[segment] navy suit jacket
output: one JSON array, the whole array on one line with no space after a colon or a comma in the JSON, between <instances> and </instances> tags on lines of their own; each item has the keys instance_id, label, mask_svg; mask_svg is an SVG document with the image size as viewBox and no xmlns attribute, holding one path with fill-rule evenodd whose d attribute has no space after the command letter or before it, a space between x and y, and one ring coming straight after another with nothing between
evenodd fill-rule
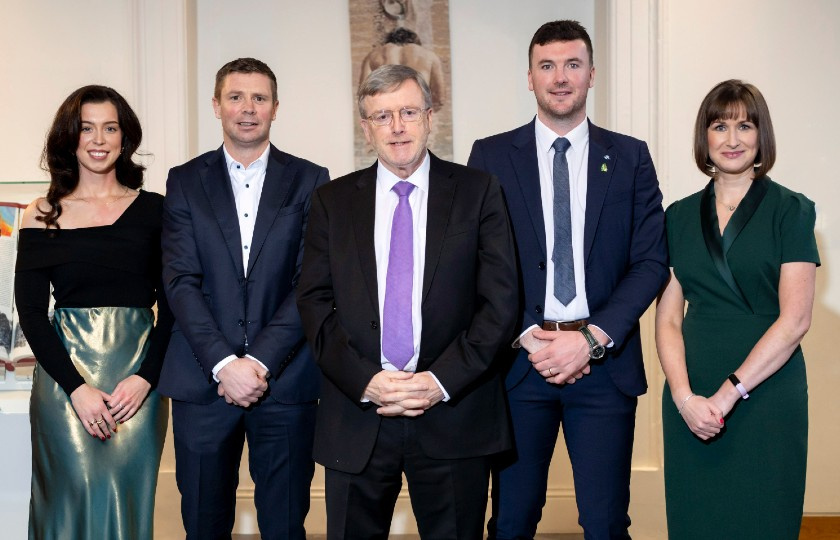
<instances>
[{"instance_id":1,"label":"navy suit jacket","mask_svg":"<svg viewBox=\"0 0 840 540\"><path fill-rule=\"evenodd\" d=\"M505 400L502 369L495 357L500 347L507 345L516 315L509 307L516 302L516 272L513 242L501 192L497 181L488 174L432 157L430 166L424 272L422 290L422 329L417 371L432 371L452 398L437 404L413 420L423 452L434 459L454 459L490 455L511 448L511 436ZM314 451L316 461L332 469L353 473L360 473L371 457L382 417L377 414L375 404L360 402L371 378L382 370L379 308L374 238L377 164L319 187L314 196L298 296L302 319L323 375L321 400L318 408Z\"/></svg>"},{"instance_id":2,"label":"navy suit jacket","mask_svg":"<svg viewBox=\"0 0 840 540\"><path fill-rule=\"evenodd\" d=\"M246 275L244 271L239 226L232 188L222 147L170 170L164 206L162 239L164 287L176 320L160 377L159 391L174 399L207 405L219 398L211 369L226 356L250 354L261 361L271 372L268 395L281 403L300 403L317 399L319 390L318 370L305 339L295 300L295 289L302 259L302 245L312 194L316 186L329 182L327 169L278 150L272 145L269 153L265 179L258 209Z\"/></svg>"},{"instance_id":3,"label":"navy suit jacket","mask_svg":"<svg viewBox=\"0 0 840 540\"><path fill-rule=\"evenodd\" d=\"M643 395L647 387L642 359L639 329L639 319L654 299L668 276L662 197L651 158L645 142L603 129L589 123L589 155L584 234L585 285L589 310L589 322L603 329L614 341L604 360L613 381L622 392L631 396ZM546 262L551 253L546 244L544 219L541 201L534 120L522 127L475 142L468 162L470 166L487 171L498 177L504 191L515 238L520 272L520 298L522 302L518 326L520 333L533 324L542 325L546 287ZM518 384L532 367L523 348L513 360L506 381L508 389Z\"/></svg>"}]
</instances>

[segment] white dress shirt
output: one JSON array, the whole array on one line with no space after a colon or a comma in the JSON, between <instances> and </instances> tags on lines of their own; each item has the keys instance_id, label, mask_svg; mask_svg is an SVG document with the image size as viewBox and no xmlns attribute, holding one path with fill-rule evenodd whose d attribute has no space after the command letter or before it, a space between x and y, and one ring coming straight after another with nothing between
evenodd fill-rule
<instances>
[{"instance_id":1,"label":"white dress shirt","mask_svg":"<svg viewBox=\"0 0 840 540\"><path fill-rule=\"evenodd\" d=\"M540 182L540 191L545 227L547 257L546 264L546 293L544 305L544 318L548 320L569 321L588 318L589 314L585 285L583 243L587 188L587 168L589 149L589 131L586 119L564 136L571 143L565 154L568 164L572 238L572 250L575 274L576 296L566 307L554 296L554 264L551 258L555 234L553 203L554 197L553 166L555 151L552 145L559 136L537 118L535 124L537 154Z\"/></svg>"},{"instance_id":2,"label":"white dress shirt","mask_svg":"<svg viewBox=\"0 0 840 540\"><path fill-rule=\"evenodd\" d=\"M269 144L259 158L246 166L236 161L223 146L223 151L231 183L239 225L244 273L247 277L249 257L256 218L266 173L268 156L270 149ZM229 355L216 364L212 371L214 380L218 381L217 375L219 371L232 361L236 359L236 355ZM250 355L245 355L257 362L268 371L265 365L257 359Z\"/></svg>"},{"instance_id":3,"label":"white dress shirt","mask_svg":"<svg viewBox=\"0 0 840 540\"><path fill-rule=\"evenodd\" d=\"M588 181L589 126L587 117L564 136L571 144L566 153L569 175L570 204L572 235L572 250L575 275L576 297L565 307L554 295L554 265L551 256L553 250L555 229L553 204L554 196L553 172L555 151L553 145L559 136L536 117L535 122L535 131L541 202L545 227L547 257L546 264L546 292L543 311L545 320L556 321L571 321L589 318L590 313L586 294L584 249L583 245ZM512 345L519 348L520 338L539 326L533 325L523 331ZM612 347L614 343L609 339L605 346Z\"/></svg>"},{"instance_id":4,"label":"white dress shirt","mask_svg":"<svg viewBox=\"0 0 840 540\"><path fill-rule=\"evenodd\" d=\"M412 325L414 344L412 357L403 371L416 371L419 357L422 326L422 290L425 262L427 211L429 184L430 158L428 152L421 165L405 180L416 186L409 195L413 224L413 274L412 297ZM390 250L391 232L394 212L400 198L392 189L396 183L403 180L383 166L380 160L377 169L374 236L380 320L383 320L385 292ZM383 354L380 359L382 368L389 371L398 371ZM444 401L450 397L435 376L429 372L444 393ZM380 325L380 344L381 342L383 325Z\"/></svg>"}]
</instances>

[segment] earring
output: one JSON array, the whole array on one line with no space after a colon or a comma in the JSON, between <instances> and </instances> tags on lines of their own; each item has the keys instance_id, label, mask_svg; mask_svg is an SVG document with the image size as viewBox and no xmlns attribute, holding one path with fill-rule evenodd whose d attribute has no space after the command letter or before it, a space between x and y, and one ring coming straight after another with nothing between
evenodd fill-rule
<instances>
[{"instance_id":1,"label":"earring","mask_svg":"<svg viewBox=\"0 0 840 540\"><path fill-rule=\"evenodd\" d=\"M706 162L705 162L707 170L710 174L710 175L714 177L716 173L716 168L709 158L707 158Z\"/></svg>"},{"instance_id":2,"label":"earring","mask_svg":"<svg viewBox=\"0 0 840 540\"><path fill-rule=\"evenodd\" d=\"M753 167L754 169L758 169L758 168L762 167L762 163L760 162L756 163L754 163Z\"/></svg>"}]
</instances>

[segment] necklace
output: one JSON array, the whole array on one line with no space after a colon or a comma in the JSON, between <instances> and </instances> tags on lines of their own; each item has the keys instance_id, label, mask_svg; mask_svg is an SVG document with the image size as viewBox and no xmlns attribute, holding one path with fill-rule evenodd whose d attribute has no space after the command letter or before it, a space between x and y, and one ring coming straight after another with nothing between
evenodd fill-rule
<instances>
[{"instance_id":1,"label":"necklace","mask_svg":"<svg viewBox=\"0 0 840 540\"><path fill-rule=\"evenodd\" d=\"M124 185L122 194L116 196L110 201L104 202L104 206L108 207L112 205L118 201L129 196L132 191L127 188ZM100 202L98 201L91 201L89 197L80 197L74 196L72 197L67 197L67 199L71 200L84 202L89 203Z\"/></svg>"},{"instance_id":2,"label":"necklace","mask_svg":"<svg viewBox=\"0 0 840 540\"><path fill-rule=\"evenodd\" d=\"M725 203L721 201L718 201L718 203L731 212L734 212L738 205L730 205Z\"/></svg>"}]
</instances>

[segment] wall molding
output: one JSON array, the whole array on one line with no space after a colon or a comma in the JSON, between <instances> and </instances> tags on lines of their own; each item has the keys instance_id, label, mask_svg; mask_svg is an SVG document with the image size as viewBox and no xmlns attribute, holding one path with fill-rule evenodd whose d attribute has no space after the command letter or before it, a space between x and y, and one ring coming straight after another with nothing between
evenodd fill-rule
<instances>
[{"instance_id":1,"label":"wall molding","mask_svg":"<svg viewBox=\"0 0 840 540\"><path fill-rule=\"evenodd\" d=\"M191 122L191 55L194 48L194 35L195 20L190 15L190 0L138 0L133 3L134 41L133 61L135 68L135 106L144 126L144 139L141 151L148 153L143 160L147 167L146 180L146 189L163 193L168 169L190 158Z\"/></svg>"}]
</instances>

